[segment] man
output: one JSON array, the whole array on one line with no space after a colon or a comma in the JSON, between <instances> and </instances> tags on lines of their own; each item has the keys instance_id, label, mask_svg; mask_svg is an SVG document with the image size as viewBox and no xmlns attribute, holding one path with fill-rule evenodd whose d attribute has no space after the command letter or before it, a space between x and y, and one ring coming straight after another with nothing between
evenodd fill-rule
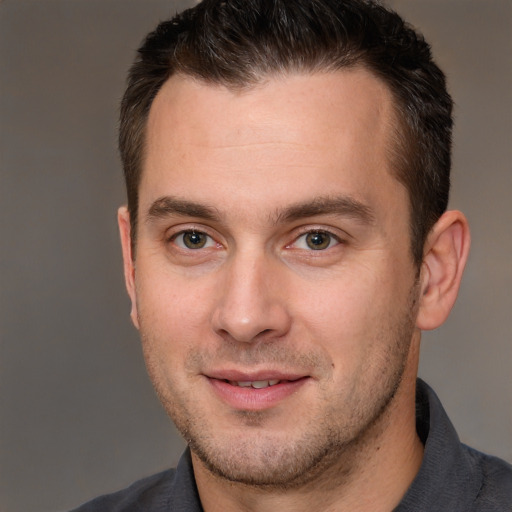
<instances>
[{"instance_id":1,"label":"man","mask_svg":"<svg viewBox=\"0 0 512 512\"><path fill-rule=\"evenodd\" d=\"M512 510L512 467L462 445L431 388L416 380L421 332L442 325L455 301L469 249L469 228L462 212L448 210L452 100L446 91L444 75L431 59L429 46L393 12L363 0L208 0L158 27L145 41L132 68L121 111L120 144L128 192L128 207L118 211L126 281L132 304L131 318L140 332L148 371L162 403L190 446L176 468L84 505L79 511L392 511L495 511Z\"/></svg>"}]
</instances>

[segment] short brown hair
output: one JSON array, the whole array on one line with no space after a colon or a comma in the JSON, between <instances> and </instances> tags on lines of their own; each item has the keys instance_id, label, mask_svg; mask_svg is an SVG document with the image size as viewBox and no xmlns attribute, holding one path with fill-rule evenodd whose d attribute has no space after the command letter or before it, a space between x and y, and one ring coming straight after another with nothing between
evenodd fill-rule
<instances>
[{"instance_id":1,"label":"short brown hair","mask_svg":"<svg viewBox=\"0 0 512 512\"><path fill-rule=\"evenodd\" d=\"M144 156L146 126L150 107L157 93L170 76L180 73L211 83L234 88L246 88L275 73L329 71L352 67L358 65L365 67L387 84L394 97L398 122L394 147L390 149L396 177L408 190L411 208L411 233L413 258L418 265L422 261L425 238L433 225L447 207L450 184L452 115L452 100L446 89L445 75L432 60L430 48L421 35L404 22L399 15L374 1L353 0L205 0L196 6L159 25L144 41L130 70L127 89L122 100L119 143L124 170L132 229L132 244L136 237L138 194Z\"/></svg>"}]
</instances>

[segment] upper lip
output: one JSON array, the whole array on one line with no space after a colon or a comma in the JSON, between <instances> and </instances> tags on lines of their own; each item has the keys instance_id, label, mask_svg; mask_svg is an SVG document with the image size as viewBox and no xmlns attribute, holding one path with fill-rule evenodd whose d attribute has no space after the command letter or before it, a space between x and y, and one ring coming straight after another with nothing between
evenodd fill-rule
<instances>
[{"instance_id":1,"label":"upper lip","mask_svg":"<svg viewBox=\"0 0 512 512\"><path fill-rule=\"evenodd\" d=\"M268 381L268 380L293 381L309 376L302 373L290 372L286 371L272 370L250 371L250 372L231 369L227 370L215 370L204 372L205 376L213 379L230 381L241 382Z\"/></svg>"}]
</instances>

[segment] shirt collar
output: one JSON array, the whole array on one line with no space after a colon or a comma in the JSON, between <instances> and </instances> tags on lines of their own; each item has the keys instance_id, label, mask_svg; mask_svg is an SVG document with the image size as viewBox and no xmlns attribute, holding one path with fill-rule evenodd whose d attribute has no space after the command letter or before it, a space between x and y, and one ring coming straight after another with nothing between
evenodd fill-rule
<instances>
[{"instance_id":1,"label":"shirt collar","mask_svg":"<svg viewBox=\"0 0 512 512\"><path fill-rule=\"evenodd\" d=\"M416 393L416 408L417 432L425 447L423 460L419 472L399 505L395 508L394 512L424 512L468 510L477 496L483 481L482 469L472 460L470 451L462 444L439 399L433 390L422 380L418 378Z\"/></svg>"}]
</instances>

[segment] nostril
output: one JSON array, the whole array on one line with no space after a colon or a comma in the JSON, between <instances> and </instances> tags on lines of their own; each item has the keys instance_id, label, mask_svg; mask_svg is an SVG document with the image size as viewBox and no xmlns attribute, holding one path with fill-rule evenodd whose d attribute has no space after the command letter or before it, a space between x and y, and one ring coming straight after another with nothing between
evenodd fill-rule
<instances>
[{"instance_id":1,"label":"nostril","mask_svg":"<svg viewBox=\"0 0 512 512\"><path fill-rule=\"evenodd\" d=\"M259 295L253 290L245 295L241 295L240 288L236 294L231 288L232 293L225 293L214 306L211 319L212 327L216 334L226 339L231 339L241 342L255 342L265 339L280 338L289 330L291 320L289 313L285 305L269 293Z\"/></svg>"}]
</instances>

